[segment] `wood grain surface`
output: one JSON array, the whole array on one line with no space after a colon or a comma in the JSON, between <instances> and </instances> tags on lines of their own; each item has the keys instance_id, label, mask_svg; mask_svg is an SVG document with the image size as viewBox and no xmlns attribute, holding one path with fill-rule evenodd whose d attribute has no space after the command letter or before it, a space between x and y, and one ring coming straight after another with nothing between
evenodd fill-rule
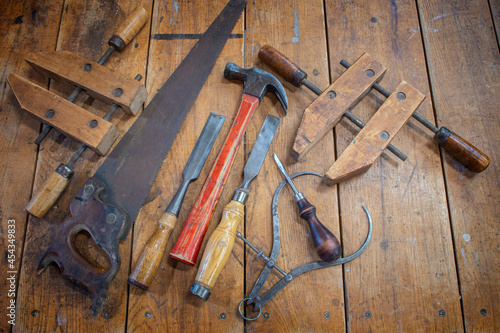
<instances>
[{"instance_id":1,"label":"wood grain surface","mask_svg":"<svg viewBox=\"0 0 500 333\"><path fill-rule=\"evenodd\" d=\"M105 66L129 78L141 73L150 100L228 1L146 1L7 0L0 3L0 220L0 247L5 253L1 268L0 332L465 332L500 332L500 240L499 109L500 103L499 47L500 7L497 1L396 0L340 1L250 0L170 150L130 234L120 245L121 267L110 287L110 294L101 313L91 316L92 300L89 294L64 279L55 264L37 275L38 262L52 240L59 235L61 222L68 216L72 198L105 159L88 149L73 167L75 173L59 200L43 219L29 217L24 207L61 162L66 164L80 144L53 131L38 148L33 142L43 126L21 109L6 79L13 72L65 98L73 90L34 71L23 59L31 52L68 51L95 62L108 48L107 42L138 4L145 8L149 21L120 53L113 54ZM260 47L272 45L308 74L307 80L324 90L346 71L339 63L342 58L352 63L366 52L388 69L380 83L391 93L403 79L427 96L416 111L438 127L445 126L490 156L491 163L483 173L475 174L433 142L433 133L411 118L391 142L409 157L403 162L384 152L366 173L332 186L322 185L320 177L304 176L293 181L316 208L318 218L340 239L344 257L356 251L364 241L368 227L361 205L365 205L373 219L373 239L364 253L352 262L303 274L290 283L262 308L262 314L255 322L241 319L237 305L251 290L265 263L238 239L207 303L188 292L200 264L190 267L165 256L147 292L128 285L127 279L164 211L182 181L182 170L211 111L227 117L198 180L191 184L166 249L171 251L235 116L241 98L242 82L224 80L223 71L227 62L267 70L284 84L289 102L288 115L284 116L278 99L271 93L266 93L250 122L206 234L210 235L220 221L224 204L230 201L235 188L242 182L243 168L267 113L283 118L259 175L251 184L244 218L237 230L268 256L272 246L271 197L283 178L270 155L276 152L289 172L312 171L324 174L352 141L360 130L344 119L296 164L289 155L304 111L317 96L305 88L294 87L257 58ZM300 218L291 189L287 185L279 199L281 250L276 264L287 272L302 264L318 260L306 222ZM350 111L366 123L386 99L373 89ZM78 249L96 265L105 268L110 260L85 233L77 236ZM74 103L102 118L109 106L83 93ZM120 109L109 119L121 136L137 118ZM274 271L264 286L263 293L282 278ZM15 325L8 324L11 300L15 300ZM9 226L15 223L15 242L9 243ZM250 318L257 314L250 305L242 310ZM9 296L12 283L16 291Z\"/></svg>"}]
</instances>

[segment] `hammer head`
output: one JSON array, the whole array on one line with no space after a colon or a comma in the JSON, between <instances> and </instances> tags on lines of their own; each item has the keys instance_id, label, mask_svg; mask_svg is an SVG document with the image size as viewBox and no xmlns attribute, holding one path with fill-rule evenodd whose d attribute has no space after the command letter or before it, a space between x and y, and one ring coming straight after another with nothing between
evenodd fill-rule
<instances>
[{"instance_id":1,"label":"hammer head","mask_svg":"<svg viewBox=\"0 0 500 333\"><path fill-rule=\"evenodd\" d=\"M277 97L281 104L286 115L288 105L286 93L281 83L271 74L261 69L255 67L249 68L243 68L233 63L229 62L226 66L224 72L225 79L234 80L236 79L244 81L244 86L243 93L257 97L258 97L260 101L267 91L273 92Z\"/></svg>"}]
</instances>

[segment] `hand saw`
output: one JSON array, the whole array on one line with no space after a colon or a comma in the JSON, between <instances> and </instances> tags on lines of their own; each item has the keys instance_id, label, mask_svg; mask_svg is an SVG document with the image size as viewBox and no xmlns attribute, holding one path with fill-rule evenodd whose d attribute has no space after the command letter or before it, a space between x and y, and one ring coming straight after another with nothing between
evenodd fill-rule
<instances>
[{"instance_id":1,"label":"hand saw","mask_svg":"<svg viewBox=\"0 0 500 333\"><path fill-rule=\"evenodd\" d=\"M210 73L229 36L240 16L246 4L246 0L231 0L226 6L152 100L93 176L85 184L71 203L71 216L63 222L61 237L55 240L43 256L38 267L39 272L47 267L51 262L55 262L61 270L62 274L76 284L85 288L92 294L94 302L92 313L97 314L101 309L107 297L109 284L116 274L120 265L120 258L118 250L119 240L125 238L147 195L176 135ZM88 232L96 243L108 254L111 264L109 270L102 269L89 262L78 250L75 244L76 235L83 230Z\"/></svg>"}]
</instances>

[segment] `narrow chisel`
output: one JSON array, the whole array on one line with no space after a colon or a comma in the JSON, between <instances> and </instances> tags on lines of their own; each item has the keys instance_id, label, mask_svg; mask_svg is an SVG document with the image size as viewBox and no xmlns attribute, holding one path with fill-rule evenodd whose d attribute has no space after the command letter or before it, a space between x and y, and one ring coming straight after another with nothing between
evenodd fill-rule
<instances>
[{"instance_id":1,"label":"narrow chisel","mask_svg":"<svg viewBox=\"0 0 500 333\"><path fill-rule=\"evenodd\" d=\"M225 265L229 257L233 247L236 236L236 231L244 215L244 207L249 195L249 184L258 174L266 156L279 123L280 119L271 115L268 115L261 129L244 169L244 178L242 183L235 191L232 200L225 206L220 224L217 227L212 234L207 244L195 281L190 289L191 292L205 301L207 301L209 297L217 279Z\"/></svg>"}]
</instances>

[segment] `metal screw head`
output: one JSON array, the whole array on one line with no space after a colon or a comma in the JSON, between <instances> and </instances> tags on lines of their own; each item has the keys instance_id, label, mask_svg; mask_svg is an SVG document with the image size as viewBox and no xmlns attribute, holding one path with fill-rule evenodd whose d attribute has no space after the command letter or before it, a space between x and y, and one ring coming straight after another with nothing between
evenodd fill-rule
<instances>
[{"instance_id":1,"label":"metal screw head","mask_svg":"<svg viewBox=\"0 0 500 333\"><path fill-rule=\"evenodd\" d=\"M39 312L38 310L33 310L31 314L32 314L33 318L34 317L38 316Z\"/></svg>"},{"instance_id":2,"label":"metal screw head","mask_svg":"<svg viewBox=\"0 0 500 333\"><path fill-rule=\"evenodd\" d=\"M288 282L292 281L293 277L292 276L288 274L287 276L286 274L285 280Z\"/></svg>"},{"instance_id":3,"label":"metal screw head","mask_svg":"<svg viewBox=\"0 0 500 333\"><path fill-rule=\"evenodd\" d=\"M367 311L365 314L366 319L367 318L371 318L372 315L371 312Z\"/></svg>"},{"instance_id":4,"label":"metal screw head","mask_svg":"<svg viewBox=\"0 0 500 333\"><path fill-rule=\"evenodd\" d=\"M328 319L330 318L330 313L329 312L325 312L324 315L325 318Z\"/></svg>"},{"instance_id":5,"label":"metal screw head","mask_svg":"<svg viewBox=\"0 0 500 333\"><path fill-rule=\"evenodd\" d=\"M93 193L94 191L94 187L92 185L88 185L86 186L85 186L84 190L84 194L89 195Z\"/></svg>"},{"instance_id":6,"label":"metal screw head","mask_svg":"<svg viewBox=\"0 0 500 333\"><path fill-rule=\"evenodd\" d=\"M383 141L384 139L384 141L389 139L390 136L388 132L384 131L380 133L379 136Z\"/></svg>"},{"instance_id":7,"label":"metal screw head","mask_svg":"<svg viewBox=\"0 0 500 333\"><path fill-rule=\"evenodd\" d=\"M370 78L374 76L375 74L375 72L371 69L369 69L365 71L365 75Z\"/></svg>"},{"instance_id":8,"label":"metal screw head","mask_svg":"<svg viewBox=\"0 0 500 333\"><path fill-rule=\"evenodd\" d=\"M481 315L486 316L487 315L487 311L485 309L481 309L480 311Z\"/></svg>"},{"instance_id":9,"label":"metal screw head","mask_svg":"<svg viewBox=\"0 0 500 333\"><path fill-rule=\"evenodd\" d=\"M115 222L116 220L117 219L115 214L114 214L111 213L106 216L106 222L109 224L111 224Z\"/></svg>"},{"instance_id":10,"label":"metal screw head","mask_svg":"<svg viewBox=\"0 0 500 333\"><path fill-rule=\"evenodd\" d=\"M405 100L406 98L406 94L405 94L402 92L398 92L396 95L397 99L401 101Z\"/></svg>"},{"instance_id":11,"label":"metal screw head","mask_svg":"<svg viewBox=\"0 0 500 333\"><path fill-rule=\"evenodd\" d=\"M269 313L265 312L263 315L264 319L268 319L269 317Z\"/></svg>"},{"instance_id":12,"label":"metal screw head","mask_svg":"<svg viewBox=\"0 0 500 333\"><path fill-rule=\"evenodd\" d=\"M92 65L90 63L86 63L88 64L83 65L82 69L87 72L88 72L92 69Z\"/></svg>"},{"instance_id":13,"label":"metal screw head","mask_svg":"<svg viewBox=\"0 0 500 333\"><path fill-rule=\"evenodd\" d=\"M224 313L221 313L219 317L221 320L225 320L227 317L228 316Z\"/></svg>"},{"instance_id":14,"label":"metal screw head","mask_svg":"<svg viewBox=\"0 0 500 333\"><path fill-rule=\"evenodd\" d=\"M332 90L327 93L327 97L330 99L334 99L337 95L338 94L334 91Z\"/></svg>"},{"instance_id":15,"label":"metal screw head","mask_svg":"<svg viewBox=\"0 0 500 333\"><path fill-rule=\"evenodd\" d=\"M123 90L120 88L118 88L113 91L114 96L119 97L123 94Z\"/></svg>"},{"instance_id":16,"label":"metal screw head","mask_svg":"<svg viewBox=\"0 0 500 333\"><path fill-rule=\"evenodd\" d=\"M152 315L151 312L147 311L145 314L145 316L147 319L151 318Z\"/></svg>"},{"instance_id":17,"label":"metal screw head","mask_svg":"<svg viewBox=\"0 0 500 333\"><path fill-rule=\"evenodd\" d=\"M53 109L49 109L48 111L47 109L46 115L45 113L46 118L51 118L55 115L55 111Z\"/></svg>"},{"instance_id":18,"label":"metal screw head","mask_svg":"<svg viewBox=\"0 0 500 333\"><path fill-rule=\"evenodd\" d=\"M94 120L89 121L88 126L91 128L96 128L98 125L98 121L96 119L92 119Z\"/></svg>"},{"instance_id":19,"label":"metal screw head","mask_svg":"<svg viewBox=\"0 0 500 333\"><path fill-rule=\"evenodd\" d=\"M108 319L109 317L109 313L105 311L104 311L102 315L104 317L102 318Z\"/></svg>"},{"instance_id":20,"label":"metal screw head","mask_svg":"<svg viewBox=\"0 0 500 333\"><path fill-rule=\"evenodd\" d=\"M445 311L444 310L440 310L439 312L439 316L444 317L445 315Z\"/></svg>"}]
</instances>

